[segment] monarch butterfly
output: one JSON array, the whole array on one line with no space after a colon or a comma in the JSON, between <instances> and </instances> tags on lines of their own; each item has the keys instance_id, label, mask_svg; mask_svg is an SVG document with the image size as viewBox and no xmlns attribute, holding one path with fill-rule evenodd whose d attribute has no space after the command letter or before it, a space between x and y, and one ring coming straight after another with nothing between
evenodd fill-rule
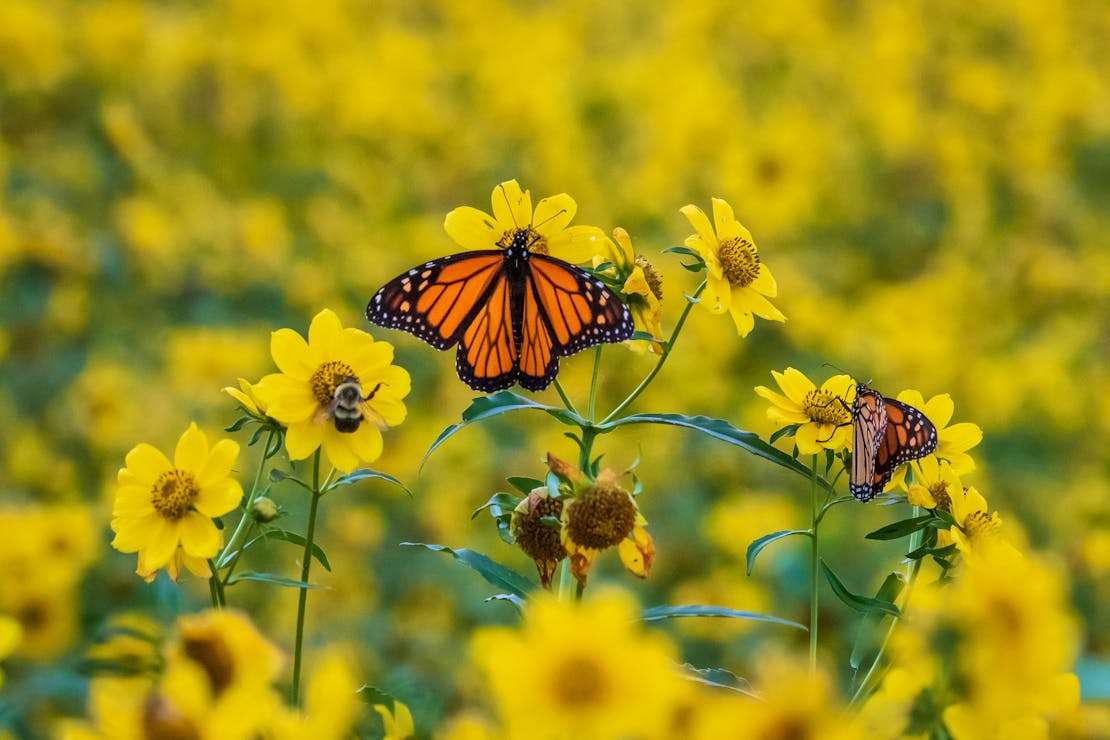
<instances>
[{"instance_id":1,"label":"monarch butterfly","mask_svg":"<svg viewBox=\"0 0 1110 740\"><path fill-rule=\"evenodd\" d=\"M920 410L894 399L885 397L860 382L856 387L856 396L851 409L853 442L849 487L853 496L862 501L868 501L883 491L895 471L900 465L932 453L937 447L937 432L935 426Z\"/></svg>"},{"instance_id":2,"label":"monarch butterfly","mask_svg":"<svg viewBox=\"0 0 1110 740\"><path fill-rule=\"evenodd\" d=\"M514 230L502 248L464 252L436 259L413 268L387 283L371 298L365 315L373 324L402 329L442 351L458 343L455 367L460 378L472 389L487 392L503 389L516 383L533 392L546 388L558 374L558 357L571 355L594 344L625 341L633 334L633 316L614 291L582 269L548 255L529 251L539 236L530 226Z\"/></svg>"}]
</instances>

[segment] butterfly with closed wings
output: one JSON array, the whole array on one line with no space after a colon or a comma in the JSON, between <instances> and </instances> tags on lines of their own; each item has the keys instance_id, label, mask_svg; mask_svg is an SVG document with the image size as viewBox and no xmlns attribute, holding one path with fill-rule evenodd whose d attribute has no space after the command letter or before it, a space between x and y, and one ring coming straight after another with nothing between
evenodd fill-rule
<instances>
[{"instance_id":1,"label":"butterfly with closed wings","mask_svg":"<svg viewBox=\"0 0 1110 740\"><path fill-rule=\"evenodd\" d=\"M459 376L472 389L489 393L518 383L532 392L546 388L558 374L559 359L596 344L628 340L633 332L633 317L616 293L585 270L531 249L540 237L531 225L506 232L495 249L470 251L439 258L413 268L387 283L371 298L365 315L376 325L407 331L440 351L458 344L455 367Z\"/></svg>"},{"instance_id":2,"label":"butterfly with closed wings","mask_svg":"<svg viewBox=\"0 0 1110 740\"><path fill-rule=\"evenodd\" d=\"M852 437L853 441L849 486L852 495L862 501L869 501L883 491L897 468L903 464L926 456L934 451L937 445L937 428L920 410L894 399L885 397L862 383L856 385L856 395L851 410Z\"/></svg>"}]
</instances>

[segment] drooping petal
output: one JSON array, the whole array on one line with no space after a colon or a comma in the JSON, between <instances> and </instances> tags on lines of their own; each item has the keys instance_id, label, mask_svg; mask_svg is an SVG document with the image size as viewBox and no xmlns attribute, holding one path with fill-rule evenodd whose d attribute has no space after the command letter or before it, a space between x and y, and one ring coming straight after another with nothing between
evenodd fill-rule
<instances>
[{"instance_id":1,"label":"drooping petal","mask_svg":"<svg viewBox=\"0 0 1110 740\"><path fill-rule=\"evenodd\" d=\"M754 327L754 318L751 312L741 304L738 304L734 302L729 309L738 333L742 337L746 337Z\"/></svg>"},{"instance_id":2,"label":"drooping petal","mask_svg":"<svg viewBox=\"0 0 1110 740\"><path fill-rule=\"evenodd\" d=\"M532 209L529 191L522 191L515 179L501 183L495 187L491 195L493 214L500 229L521 229L526 228L532 224Z\"/></svg>"},{"instance_id":3,"label":"drooping petal","mask_svg":"<svg viewBox=\"0 0 1110 740\"><path fill-rule=\"evenodd\" d=\"M691 204L682 207L680 211L688 220L700 238L700 243L691 244L690 240L686 240L686 245L697 250L704 260L709 252L715 253L719 248L719 242L711 224L705 213L697 206Z\"/></svg>"},{"instance_id":4,"label":"drooping petal","mask_svg":"<svg viewBox=\"0 0 1110 740\"><path fill-rule=\"evenodd\" d=\"M318 448L323 441L325 424L315 423L312 419L290 424L287 430L285 443L287 451L291 460L298 460L306 458Z\"/></svg>"},{"instance_id":5,"label":"drooping petal","mask_svg":"<svg viewBox=\"0 0 1110 740\"><path fill-rule=\"evenodd\" d=\"M140 443L127 454L125 460L126 470L130 472L126 480L121 469L119 482L123 484L133 482L149 486L153 484L161 474L174 467L168 458L160 451L148 443Z\"/></svg>"},{"instance_id":6,"label":"drooping petal","mask_svg":"<svg viewBox=\"0 0 1110 740\"><path fill-rule=\"evenodd\" d=\"M179 521L180 542L185 553L195 557L206 558L214 556L218 551L220 544L220 533L211 519L198 512L189 512Z\"/></svg>"},{"instance_id":7,"label":"drooping petal","mask_svg":"<svg viewBox=\"0 0 1110 740\"><path fill-rule=\"evenodd\" d=\"M784 314L762 295L753 290L749 287L739 289L742 293L742 301L746 308L762 318L781 322L785 322L786 318Z\"/></svg>"},{"instance_id":8,"label":"drooping petal","mask_svg":"<svg viewBox=\"0 0 1110 740\"><path fill-rule=\"evenodd\" d=\"M174 467L180 470L196 472L202 469L208 457L208 442L205 434L197 427L195 423L191 423L179 440L175 449L174 458Z\"/></svg>"},{"instance_id":9,"label":"drooping petal","mask_svg":"<svg viewBox=\"0 0 1110 740\"><path fill-rule=\"evenodd\" d=\"M208 455L207 459L199 470L197 478L198 485L203 488L228 477L237 458L240 450L238 443L230 439L222 439L213 446Z\"/></svg>"},{"instance_id":10,"label":"drooping petal","mask_svg":"<svg viewBox=\"0 0 1110 740\"><path fill-rule=\"evenodd\" d=\"M202 514L211 518L222 516L236 507L243 498L243 492L241 484L237 480L230 478L226 478L201 487L193 503L194 508Z\"/></svg>"},{"instance_id":11,"label":"drooping petal","mask_svg":"<svg viewBox=\"0 0 1110 740\"><path fill-rule=\"evenodd\" d=\"M609 250L605 243L609 241L602 230L597 227L582 225L568 227L548 240L548 245L552 256L573 264L579 264L588 263L598 256L604 257Z\"/></svg>"},{"instance_id":12,"label":"drooping petal","mask_svg":"<svg viewBox=\"0 0 1110 740\"><path fill-rule=\"evenodd\" d=\"M707 308L712 314L721 314L730 308L732 301L731 286L726 278L714 276L711 271L706 277L706 285L700 296L701 304Z\"/></svg>"},{"instance_id":13,"label":"drooping petal","mask_svg":"<svg viewBox=\"0 0 1110 740\"><path fill-rule=\"evenodd\" d=\"M328 360L336 357L340 349L343 326L338 316L331 309L322 309L311 321L308 334L309 357L317 366Z\"/></svg>"},{"instance_id":14,"label":"drooping petal","mask_svg":"<svg viewBox=\"0 0 1110 740\"><path fill-rule=\"evenodd\" d=\"M486 213L470 206L460 206L449 212L445 219L444 228L448 235L458 244L466 250L488 250L497 248L497 242L502 237L504 229L498 225L493 217Z\"/></svg>"},{"instance_id":15,"label":"drooping petal","mask_svg":"<svg viewBox=\"0 0 1110 740\"><path fill-rule=\"evenodd\" d=\"M300 334L288 328L284 328L272 332L270 346L272 358L282 373L297 379L307 381L315 371L317 365L310 356L308 344Z\"/></svg>"},{"instance_id":16,"label":"drooping petal","mask_svg":"<svg viewBox=\"0 0 1110 740\"><path fill-rule=\"evenodd\" d=\"M533 230L549 238L565 229L576 214L577 206L574 200L566 193L562 193L539 200L532 221Z\"/></svg>"}]
</instances>

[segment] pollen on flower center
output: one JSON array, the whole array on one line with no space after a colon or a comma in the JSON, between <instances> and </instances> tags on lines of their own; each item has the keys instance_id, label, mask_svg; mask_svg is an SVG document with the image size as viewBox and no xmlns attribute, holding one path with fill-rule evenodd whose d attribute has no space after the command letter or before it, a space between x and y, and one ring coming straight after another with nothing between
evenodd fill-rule
<instances>
[{"instance_id":1,"label":"pollen on flower center","mask_svg":"<svg viewBox=\"0 0 1110 740\"><path fill-rule=\"evenodd\" d=\"M928 488L936 504L936 508L945 511L951 511L951 498L947 490L947 484L942 480L934 483Z\"/></svg>"},{"instance_id":2,"label":"pollen on flower center","mask_svg":"<svg viewBox=\"0 0 1110 740\"><path fill-rule=\"evenodd\" d=\"M635 265L641 268L649 288L657 300L662 300L662 277L658 271L646 258L641 255L635 255Z\"/></svg>"},{"instance_id":3,"label":"pollen on flower center","mask_svg":"<svg viewBox=\"0 0 1110 740\"><path fill-rule=\"evenodd\" d=\"M596 659L583 656L575 656L566 660L559 665L550 685L558 704L572 710L577 710L598 703L600 693L604 687L603 673Z\"/></svg>"},{"instance_id":4,"label":"pollen on flower center","mask_svg":"<svg viewBox=\"0 0 1110 740\"><path fill-rule=\"evenodd\" d=\"M548 254L549 250L545 238L530 227L513 229L505 231L502 236L497 242L497 246L506 249L514 246L519 249L527 249L528 252L538 254Z\"/></svg>"},{"instance_id":5,"label":"pollen on flower center","mask_svg":"<svg viewBox=\"0 0 1110 740\"><path fill-rule=\"evenodd\" d=\"M567 512L567 533L572 541L584 547L599 550L619 544L635 527L636 508L629 495L616 486L599 486L592 492L584 493L571 503Z\"/></svg>"},{"instance_id":6,"label":"pollen on flower center","mask_svg":"<svg viewBox=\"0 0 1110 740\"><path fill-rule=\"evenodd\" d=\"M979 511L975 511L969 515L963 525L963 529L968 537L973 540L993 537L999 528L1000 522L985 512Z\"/></svg>"},{"instance_id":7,"label":"pollen on flower center","mask_svg":"<svg viewBox=\"0 0 1110 740\"><path fill-rule=\"evenodd\" d=\"M725 277L732 286L745 287L751 284L758 275L760 262L757 249L753 243L741 237L735 237L720 243L718 257Z\"/></svg>"},{"instance_id":8,"label":"pollen on flower center","mask_svg":"<svg viewBox=\"0 0 1110 740\"><path fill-rule=\"evenodd\" d=\"M358 379L353 370L348 364L338 361L331 361L323 364L314 372L309 381L313 394L321 406L326 406L332 402L337 386L346 381L353 381L357 383Z\"/></svg>"},{"instance_id":9,"label":"pollen on flower center","mask_svg":"<svg viewBox=\"0 0 1110 740\"><path fill-rule=\"evenodd\" d=\"M183 517L188 511L199 492L199 487L192 473L176 469L172 469L163 473L156 481L152 487L152 504L156 511L166 519L177 520Z\"/></svg>"},{"instance_id":10,"label":"pollen on flower center","mask_svg":"<svg viewBox=\"0 0 1110 740\"><path fill-rule=\"evenodd\" d=\"M802 404L804 412L814 422L838 425L850 424L851 416L847 407L837 395L819 390L814 390L807 393Z\"/></svg>"}]
</instances>

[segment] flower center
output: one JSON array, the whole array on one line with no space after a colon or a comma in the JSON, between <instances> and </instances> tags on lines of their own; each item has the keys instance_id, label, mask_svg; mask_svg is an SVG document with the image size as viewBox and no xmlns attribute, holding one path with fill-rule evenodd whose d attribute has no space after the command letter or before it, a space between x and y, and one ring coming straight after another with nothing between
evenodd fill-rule
<instances>
[{"instance_id":1,"label":"flower center","mask_svg":"<svg viewBox=\"0 0 1110 740\"><path fill-rule=\"evenodd\" d=\"M844 425L851 422L851 415L846 405L839 396L820 390L814 390L807 393L802 404L804 412L812 421L825 424Z\"/></svg>"},{"instance_id":2,"label":"flower center","mask_svg":"<svg viewBox=\"0 0 1110 740\"><path fill-rule=\"evenodd\" d=\"M570 710L579 710L599 703L599 694L604 688L604 674L596 659L584 656L573 656L562 662L557 669L551 687L558 704Z\"/></svg>"},{"instance_id":3,"label":"flower center","mask_svg":"<svg viewBox=\"0 0 1110 740\"><path fill-rule=\"evenodd\" d=\"M662 300L662 277L658 271L646 258L641 255L635 255L635 265L641 268L648 284L650 290L657 300Z\"/></svg>"},{"instance_id":4,"label":"flower center","mask_svg":"<svg viewBox=\"0 0 1110 740\"><path fill-rule=\"evenodd\" d=\"M353 370L348 364L338 361L330 361L319 366L310 379L309 383L315 397L321 406L327 406L332 403L336 389L341 383L350 381L359 382Z\"/></svg>"},{"instance_id":5,"label":"flower center","mask_svg":"<svg viewBox=\"0 0 1110 740\"><path fill-rule=\"evenodd\" d=\"M567 534L573 542L583 547L598 550L619 544L635 527L636 507L627 493L616 486L606 487L599 485L592 491L585 492L571 503L567 512Z\"/></svg>"},{"instance_id":6,"label":"flower center","mask_svg":"<svg viewBox=\"0 0 1110 740\"><path fill-rule=\"evenodd\" d=\"M947 484L943 481L937 481L930 486L929 490L936 504L936 508L945 511L951 511L951 498L947 491Z\"/></svg>"},{"instance_id":7,"label":"flower center","mask_svg":"<svg viewBox=\"0 0 1110 740\"><path fill-rule=\"evenodd\" d=\"M187 513L199 492L199 487L192 473L176 469L170 469L162 474L156 481L152 488L152 503L156 511L163 517L170 520L179 520Z\"/></svg>"},{"instance_id":8,"label":"flower center","mask_svg":"<svg viewBox=\"0 0 1110 740\"><path fill-rule=\"evenodd\" d=\"M235 664L230 648L218 634L211 633L200 635L183 637L183 650L186 655L201 666L207 675L214 695L219 695L232 684L235 673Z\"/></svg>"},{"instance_id":9,"label":"flower center","mask_svg":"<svg viewBox=\"0 0 1110 740\"><path fill-rule=\"evenodd\" d=\"M538 254L548 254L549 250L545 238L530 227L506 230L496 244L503 249L514 247L520 250Z\"/></svg>"},{"instance_id":10,"label":"flower center","mask_svg":"<svg viewBox=\"0 0 1110 740\"><path fill-rule=\"evenodd\" d=\"M720 242L718 257L724 275L731 285L738 287L745 287L751 284L759 274L759 258L756 246L746 239L739 237Z\"/></svg>"},{"instance_id":11,"label":"flower center","mask_svg":"<svg viewBox=\"0 0 1110 740\"><path fill-rule=\"evenodd\" d=\"M971 541L987 539L992 537L997 533L1000 523L985 512L977 511L971 513L967 518L964 524L963 528L966 534Z\"/></svg>"}]
</instances>

